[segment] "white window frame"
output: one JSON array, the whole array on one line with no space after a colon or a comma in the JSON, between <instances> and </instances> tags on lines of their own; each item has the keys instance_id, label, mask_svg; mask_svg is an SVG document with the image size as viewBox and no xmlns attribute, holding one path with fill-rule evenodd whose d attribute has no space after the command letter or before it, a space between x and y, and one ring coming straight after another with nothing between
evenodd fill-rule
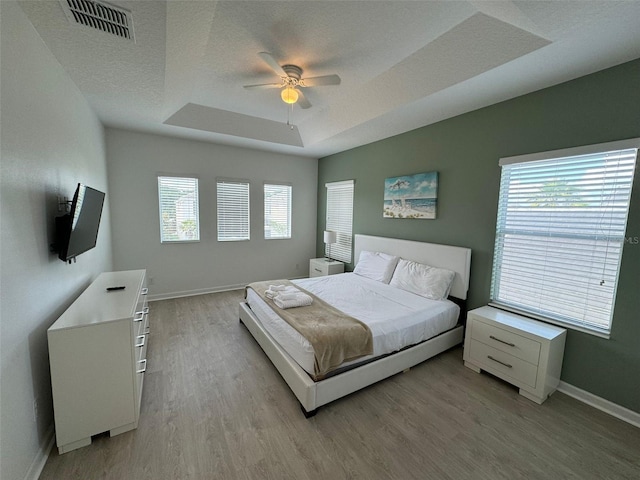
<instances>
[{"instance_id":1,"label":"white window frame","mask_svg":"<svg viewBox=\"0 0 640 480\"><path fill-rule=\"evenodd\" d=\"M249 180L219 178L216 181L217 215L217 240L221 242L246 241L250 240L250 184Z\"/></svg>"},{"instance_id":2,"label":"white window frame","mask_svg":"<svg viewBox=\"0 0 640 480\"><path fill-rule=\"evenodd\" d=\"M502 171L491 287L491 302L494 306L609 339L613 320L620 265L624 246L634 171L640 145L640 138L504 158L499 161ZM535 202L535 195L541 196L542 202ZM561 191L549 191L548 185Z\"/></svg>"},{"instance_id":3,"label":"white window frame","mask_svg":"<svg viewBox=\"0 0 640 480\"><path fill-rule=\"evenodd\" d=\"M198 178L192 175L157 174L158 184L159 219L160 233L160 239L161 243L191 243L200 241L199 202L199 191ZM190 235L184 230L180 231L178 224L178 208L177 204L182 200L188 200L189 195L194 196L183 208L189 211L182 214L186 217L196 217L194 218L185 218L185 221L191 220L195 220L195 225L188 230L193 230L192 238L186 238ZM167 197L166 190L172 182L176 188L192 189L191 193L188 193L180 198ZM171 233L165 227L166 215L171 215L171 210L174 213L175 231L174 235L183 238L171 238Z\"/></svg>"},{"instance_id":4,"label":"white window frame","mask_svg":"<svg viewBox=\"0 0 640 480\"><path fill-rule=\"evenodd\" d=\"M263 185L264 228L264 236L265 240L292 239L292 186L290 183L266 182ZM269 200L272 195L276 195L276 190L283 190L288 193L279 197L278 204ZM278 228L282 228L283 225L285 231L278 233ZM283 210L278 212L279 208Z\"/></svg>"},{"instance_id":5,"label":"white window frame","mask_svg":"<svg viewBox=\"0 0 640 480\"><path fill-rule=\"evenodd\" d=\"M347 181L332 182L324 184L327 190L326 223L326 230L335 231L337 235L337 241L329 246L325 244L325 255L331 254L332 259L351 264L352 258L353 208L355 184L355 180L345 180Z\"/></svg>"}]
</instances>

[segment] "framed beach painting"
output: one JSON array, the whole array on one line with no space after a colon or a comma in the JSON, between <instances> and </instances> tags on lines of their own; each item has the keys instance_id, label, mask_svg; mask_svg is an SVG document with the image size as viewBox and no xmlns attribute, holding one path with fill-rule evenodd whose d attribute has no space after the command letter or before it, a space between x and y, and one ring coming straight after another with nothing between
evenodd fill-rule
<instances>
[{"instance_id":1,"label":"framed beach painting","mask_svg":"<svg viewBox=\"0 0 640 480\"><path fill-rule=\"evenodd\" d=\"M407 176L393 177L385 179L384 199L384 207L383 218L432 219L436 219L437 200L438 172L428 172Z\"/></svg>"}]
</instances>

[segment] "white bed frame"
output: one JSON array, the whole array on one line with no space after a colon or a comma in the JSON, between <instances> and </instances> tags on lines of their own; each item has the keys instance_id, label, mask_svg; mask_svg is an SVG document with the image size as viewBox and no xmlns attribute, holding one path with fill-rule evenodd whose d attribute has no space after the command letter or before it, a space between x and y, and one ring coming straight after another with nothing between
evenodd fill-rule
<instances>
[{"instance_id":1,"label":"white bed frame","mask_svg":"<svg viewBox=\"0 0 640 480\"><path fill-rule=\"evenodd\" d=\"M398 352L317 382L313 381L309 376L268 333L247 304L242 302L239 309L240 320L247 328L272 362L301 404L305 416L309 417L315 414L319 407L414 366L462 342L464 326L460 325L431 339ZM456 275L451 290L451 295L462 300L466 300L469 282L471 250L467 248L364 235L355 235L355 249L354 256L356 263L362 250L382 252L430 265L455 271Z\"/></svg>"}]
</instances>

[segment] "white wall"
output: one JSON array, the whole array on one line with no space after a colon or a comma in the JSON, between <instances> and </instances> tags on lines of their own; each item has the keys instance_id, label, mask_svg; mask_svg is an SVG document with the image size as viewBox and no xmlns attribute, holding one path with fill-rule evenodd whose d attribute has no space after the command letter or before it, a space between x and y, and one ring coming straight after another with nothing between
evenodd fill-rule
<instances>
[{"instance_id":1,"label":"white wall","mask_svg":"<svg viewBox=\"0 0 640 480\"><path fill-rule=\"evenodd\" d=\"M38 473L52 435L53 418L46 330L100 271L112 269L108 193L96 248L78 257L76 264L68 265L49 252L48 245L53 241L54 219L57 214L57 195L72 196L78 181L107 192L106 159L103 128L77 89L48 50L15 2L1 1L1 92L0 261L0 363L1 369L0 392L0 478L8 480L32 478ZM38 418L34 419L34 400L38 405Z\"/></svg>"},{"instance_id":2,"label":"white wall","mask_svg":"<svg viewBox=\"0 0 640 480\"><path fill-rule=\"evenodd\" d=\"M149 287L151 299L219 290L241 286L251 281L308 276L309 259L315 256L317 184L317 160L195 141L108 128L106 132L109 184L111 194L114 264L117 270L146 268L152 282ZM157 179L159 173L195 175L199 178L201 242L192 244L160 244ZM242 242L218 242L216 226L216 177L250 180L251 241ZM264 240L263 185L265 181L289 182L293 185L292 240Z\"/></svg>"}]
</instances>

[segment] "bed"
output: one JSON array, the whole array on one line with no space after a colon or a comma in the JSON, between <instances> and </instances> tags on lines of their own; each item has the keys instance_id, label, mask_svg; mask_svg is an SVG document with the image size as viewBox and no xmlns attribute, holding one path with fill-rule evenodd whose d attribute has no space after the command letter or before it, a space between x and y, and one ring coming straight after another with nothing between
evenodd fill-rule
<instances>
[{"instance_id":1,"label":"bed","mask_svg":"<svg viewBox=\"0 0 640 480\"><path fill-rule=\"evenodd\" d=\"M296 286L319 297L356 318L360 318L370 327L373 340L373 350L370 354L344 363L326 375L316 376L313 367L313 349L303 337L277 315L278 309L269 305L252 290L248 289L247 298L239 307L240 319L272 362L301 404L303 413L308 417L314 415L319 407L397 373L401 372L462 342L466 300L469 282L471 251L467 248L364 235L355 235L354 256L357 265L361 252L381 252L424 264L455 272L449 294L449 300L431 301L371 279L352 273L292 281ZM361 294L376 300L368 303L375 306L365 311L346 300ZM419 309L425 304L433 312L434 320L426 323ZM393 317L393 322L381 322L385 316ZM387 299L391 302L387 307L382 306ZM332 291L344 292L335 296ZM396 291L392 297L388 290Z\"/></svg>"}]
</instances>

